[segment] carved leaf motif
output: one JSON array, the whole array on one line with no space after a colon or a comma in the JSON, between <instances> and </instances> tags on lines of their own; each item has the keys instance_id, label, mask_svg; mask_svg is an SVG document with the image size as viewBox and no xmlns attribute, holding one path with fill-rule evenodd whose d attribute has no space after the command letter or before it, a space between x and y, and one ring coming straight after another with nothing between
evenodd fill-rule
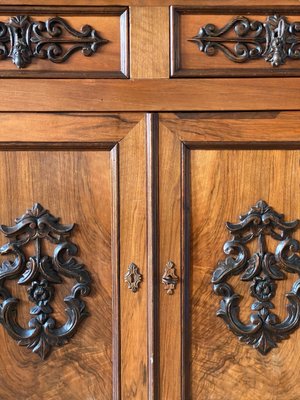
<instances>
[{"instance_id":1,"label":"carved leaf motif","mask_svg":"<svg viewBox=\"0 0 300 400\"><path fill-rule=\"evenodd\" d=\"M68 240L74 225L61 225L58 218L54 217L38 203L16 220L16 225L11 227L1 225L0 230L11 241L0 249L1 255L12 254L16 257L13 263L4 260L2 270L0 270L0 294L3 299L0 309L0 321L9 334L22 346L26 346L43 359L49 354L54 346L60 346L66 343L75 333L81 320L88 315L81 297L90 294L90 276L82 264L78 263L74 257L78 248ZM28 323L27 329L20 326L17 321L17 308L18 300L14 298L4 286L6 278L18 278L18 285L30 285L27 290L29 299L34 304L29 311L33 318ZM62 280L59 274L75 279L76 282L70 293L65 299L67 320L62 326L56 327L56 322L50 315L53 311L50 303L54 294L54 284L60 284ZM41 243L44 239L56 245L53 257L41 254ZM34 241L36 253L27 260L21 248L30 241Z\"/></svg>"},{"instance_id":2,"label":"carved leaf motif","mask_svg":"<svg viewBox=\"0 0 300 400\"><path fill-rule=\"evenodd\" d=\"M40 21L34 23L29 16L16 16L10 18L8 22L0 22L0 59L11 58L13 63L19 68L24 68L30 64L33 57L48 60L55 63L62 63L69 59L71 55L80 50L84 56L90 56L96 52L99 47L109 42L104 39L89 25L84 25L79 32L72 28L64 19L59 17L51 18L44 22Z\"/></svg>"},{"instance_id":3,"label":"carved leaf motif","mask_svg":"<svg viewBox=\"0 0 300 400\"><path fill-rule=\"evenodd\" d=\"M259 58L263 58L274 67L278 67L286 62L287 58L294 59L300 59L300 53L299 49L300 41L299 30L300 22L289 23L287 17L276 15L268 16L264 22L256 20L252 21L248 18L241 16L235 17L223 27L219 28L215 25L210 23L200 28L199 33L189 40L196 43L200 51L210 56L214 56L219 51L223 52L228 59L236 63L242 63Z\"/></svg>"},{"instance_id":4,"label":"carved leaf motif","mask_svg":"<svg viewBox=\"0 0 300 400\"><path fill-rule=\"evenodd\" d=\"M281 271L281 267L288 272L300 274L300 258L296 253L300 251L300 245L298 241L289 237L298 226L298 221L286 222L283 215L276 212L265 202L261 200L246 213L240 217L240 222L236 224L226 223L227 228L234 237L224 244L224 251L227 255L233 248L232 243L234 243L235 259L228 257L223 261L219 261L212 277L215 293L222 297L217 315L222 318L230 330L242 341L254 347L262 354L266 354L282 340L287 338L299 326L300 316L300 279L295 282L290 292L286 294L289 303L287 307L287 317L282 321L271 311L275 308L271 300L276 295L276 281L284 279L286 275ZM232 288L227 282L228 277L241 273L242 281L251 281L250 294L257 300L251 305L251 310L255 312L250 315L250 324L245 324L239 320L239 295L235 294ZM279 241L274 255L267 251L265 236L269 236ZM249 257L247 251L246 244L253 240L258 240L258 251ZM237 265L237 260L243 260Z\"/></svg>"}]
</instances>

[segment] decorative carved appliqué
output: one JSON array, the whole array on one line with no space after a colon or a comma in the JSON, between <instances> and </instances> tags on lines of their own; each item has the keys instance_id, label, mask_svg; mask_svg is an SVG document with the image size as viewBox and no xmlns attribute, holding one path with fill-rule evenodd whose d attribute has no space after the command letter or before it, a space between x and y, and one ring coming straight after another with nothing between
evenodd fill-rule
<instances>
[{"instance_id":1,"label":"decorative carved appliqu\u00e9","mask_svg":"<svg viewBox=\"0 0 300 400\"><path fill-rule=\"evenodd\" d=\"M173 294L179 279L176 273L175 265L172 261L168 261L165 267L164 272L162 278L162 282L164 285L164 287L167 292L167 294L171 295Z\"/></svg>"},{"instance_id":2,"label":"decorative carved appliqu\u00e9","mask_svg":"<svg viewBox=\"0 0 300 400\"><path fill-rule=\"evenodd\" d=\"M277 282L286 278L286 272L300 274L300 257L296 254L300 249L300 243L291 236L300 221L284 222L284 215L276 213L265 201L261 200L246 214L240 216L240 222L236 224L227 222L226 227L232 235L231 239L224 244L224 253L229 255L225 259L219 262L213 273L212 280L214 292L222 297L217 315L223 319L230 330L242 341L256 348L261 354L265 355L273 348L277 347L277 343L286 338L298 327L300 318L300 279L296 280L286 297L289 303L287 307L287 316L282 322L273 311L275 307L271 300L276 296ZM249 324L244 324L239 318L239 303L240 295L236 294L227 281L233 275L241 275L240 280L250 282L250 294L255 299L251 307L252 312ZM266 238L268 236L278 242L275 253L268 251ZM257 241L257 251L251 255L247 244L253 240Z\"/></svg>"},{"instance_id":3,"label":"decorative carved appliqu\u00e9","mask_svg":"<svg viewBox=\"0 0 300 400\"><path fill-rule=\"evenodd\" d=\"M97 32L89 25L84 25L79 32L74 29L62 18L58 17L50 18L44 22L40 21L35 22L28 16L17 16L11 17L8 22L0 22L0 59L4 59L11 58L13 63L19 68L24 68L30 64L33 57L48 60L55 63L63 63L75 52L81 51L84 56L90 56L96 52L98 48L108 42L106 39L101 38Z\"/></svg>"},{"instance_id":4,"label":"decorative carved appliqu\u00e9","mask_svg":"<svg viewBox=\"0 0 300 400\"><path fill-rule=\"evenodd\" d=\"M128 266L127 272L125 274L124 279L128 286L128 290L129 289L134 293L138 291L139 287L139 285L142 279L142 275L140 273L136 264L132 263Z\"/></svg>"},{"instance_id":5,"label":"decorative carved appliqu\u00e9","mask_svg":"<svg viewBox=\"0 0 300 400\"><path fill-rule=\"evenodd\" d=\"M75 333L81 320L88 315L84 301L80 298L89 294L91 280L89 274L85 269L74 257L77 252L77 246L68 239L72 232L74 225L63 225L59 223L59 219L52 215L37 202L31 209L27 210L25 214L15 220L16 225L10 226L0 225L0 230L10 241L0 248L0 255L14 257L14 261L4 260L0 269L0 296L3 300L0 306L0 321L11 337L17 341L19 345L26 346L43 359L49 354L53 346L61 346L67 343ZM20 326L17 320L18 299L14 298L5 286L5 279L18 279L17 284L27 286L28 299L34 304L30 309L31 318L26 329ZM63 325L57 326L56 322L51 316L53 309L50 304L62 281L62 277L72 278L76 282L68 296L64 298L67 320ZM55 246L52 257L43 253L43 241L48 241ZM32 256L27 258L24 251L24 247L33 241L35 250Z\"/></svg>"},{"instance_id":6,"label":"decorative carved appliqu\u00e9","mask_svg":"<svg viewBox=\"0 0 300 400\"><path fill-rule=\"evenodd\" d=\"M295 22L289 23L286 17L277 15L268 16L265 22L261 22L256 20L252 21L243 16L236 17L227 24L221 28L217 28L214 24L210 23L201 28L198 34L189 40L197 43L199 50L205 53L209 56L215 55L218 50L222 51L229 60L238 63L242 63L254 59L263 58L274 67L278 67L286 62L287 59L300 59L300 22Z\"/></svg>"}]
</instances>

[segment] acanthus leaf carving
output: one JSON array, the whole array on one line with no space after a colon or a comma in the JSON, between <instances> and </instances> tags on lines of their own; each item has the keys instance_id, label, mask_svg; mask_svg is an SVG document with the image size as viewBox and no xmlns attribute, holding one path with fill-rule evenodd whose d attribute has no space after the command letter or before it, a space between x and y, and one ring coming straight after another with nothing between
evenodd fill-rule
<instances>
[{"instance_id":1,"label":"acanthus leaf carving","mask_svg":"<svg viewBox=\"0 0 300 400\"><path fill-rule=\"evenodd\" d=\"M0 225L0 231L11 241L0 248L0 254L4 256L11 255L15 257L14 261L3 261L0 271L0 296L3 300L0 306L0 321L11 337L22 346L26 346L43 359L49 354L54 346L63 346L75 333L81 320L87 316L85 304L81 297L89 294L91 280L89 274L82 264L78 263L74 257L77 252L77 247L68 239L75 225L61 225L58 218L52 215L37 202L31 209L27 210L25 214L15 220L16 224L12 226ZM34 304L29 310L32 317L28 323L28 328L21 327L17 320L18 299L14 298L5 286L5 279L18 279L17 284L22 285L27 285L28 300ZM69 295L65 299L67 321L59 327L51 315L53 311L50 303L55 294L55 285L62 283L62 276L73 278L76 282ZM44 240L51 242L55 247L53 256L43 255L42 244ZM32 241L35 246L35 254L27 259L22 248Z\"/></svg>"},{"instance_id":2,"label":"acanthus leaf carving","mask_svg":"<svg viewBox=\"0 0 300 400\"><path fill-rule=\"evenodd\" d=\"M63 18L59 17L51 18L45 21L32 21L29 16L20 15L12 17L6 22L0 22L0 59L4 59L11 58L13 63L19 68L26 68L31 62L32 58L46 59L55 63L62 63L69 59L72 54L76 52L81 51L84 56L90 56L96 52L99 47L109 42L104 39L89 25L84 25L79 32L72 28Z\"/></svg>"},{"instance_id":3,"label":"acanthus leaf carving","mask_svg":"<svg viewBox=\"0 0 300 400\"><path fill-rule=\"evenodd\" d=\"M283 64L289 59L300 59L300 22L289 22L285 16L275 15L267 17L264 22L256 20L251 21L248 17L238 16L234 18L221 28L217 28L214 24L210 23L200 28L199 33L189 40L197 44L200 51L210 56L214 56L218 50L223 52L228 59L236 63L243 63L252 60L262 58L274 67L278 67Z\"/></svg>"},{"instance_id":4,"label":"acanthus leaf carving","mask_svg":"<svg viewBox=\"0 0 300 400\"><path fill-rule=\"evenodd\" d=\"M236 224L227 223L226 226L233 238L224 244L224 252L229 256L224 260L219 262L212 276L212 281L215 293L222 297L217 315L223 319L228 327L241 341L251 345L264 355L268 353L272 348L277 347L277 343L286 338L299 326L300 318L300 279L296 280L290 292L285 295L289 303L287 307L287 316L282 322L273 311L275 307L272 301L276 294L277 282L286 278L286 273L295 273L300 274L300 258L297 254L300 248L299 242L291 237L292 234L297 227L299 221L286 222L283 215L276 213L265 201L260 200L250 209L248 213L240 217L240 222ZM241 280L251 282L249 289L251 295L255 300L251 307L250 324L244 324L239 317L239 300L241 296L235 293L227 280L233 275L240 275ZM279 241L274 254L267 250L266 236L271 236L275 241ZM251 255L247 245L252 240L257 240L258 246L257 252Z\"/></svg>"}]
</instances>

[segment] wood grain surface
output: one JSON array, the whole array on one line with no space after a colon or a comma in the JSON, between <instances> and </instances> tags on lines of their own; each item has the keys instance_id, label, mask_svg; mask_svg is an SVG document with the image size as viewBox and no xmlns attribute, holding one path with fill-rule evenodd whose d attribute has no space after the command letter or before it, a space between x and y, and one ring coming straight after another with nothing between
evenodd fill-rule
<instances>
[{"instance_id":1,"label":"wood grain surface","mask_svg":"<svg viewBox=\"0 0 300 400\"><path fill-rule=\"evenodd\" d=\"M266 356L262 356L248 345L241 343L216 315L220 298L213 293L210 281L212 272L219 260L224 258L223 245L229 236L225 228L225 221L236 222L240 214L245 212L260 199L265 199L276 211L284 213L286 220L296 219L300 215L298 174L300 162L300 144L296 126L299 116L297 112L235 112L231 113L192 113L160 114L160 180L163 184L160 188L160 255L168 254L170 245L178 240L176 224L181 223L181 282L183 294L180 315L176 300L165 308L163 293L160 298L161 391L176 399L187 398L203 400L234 400L258 398L269 400L299 399L298 375L293 366L299 362L298 355L299 330L293 333L289 339L282 342ZM283 320L286 315L286 295L296 278L291 273L286 281L280 281L274 301L276 314ZM251 298L249 294L249 283L241 282L238 278L230 280L235 290L243 296L240 315L244 322L249 321ZM176 343L176 333L170 339L166 318L171 315L175 322L172 326L181 327L180 332L183 353L180 361L178 350L174 355L168 345ZM164 221L168 221L175 228L167 234ZM174 377L178 372L182 374L182 386ZM183 150L180 160L178 154L181 141ZM174 244L171 253L176 255L178 247ZM294 236L299 240L300 236L299 230ZM170 151L169 162L164 161ZM181 173L181 187L177 189ZM190 243L186 249L185 242Z\"/></svg>"},{"instance_id":2,"label":"wood grain surface","mask_svg":"<svg viewBox=\"0 0 300 400\"><path fill-rule=\"evenodd\" d=\"M295 400L299 398L299 374L293 366L299 362L299 345L300 331L298 330L267 355L263 356L249 346L240 342L227 328L222 320L215 315L220 299L212 293L210 281L212 272L218 261L224 257L222 246L229 237L223 224L227 221L236 222L239 214L245 212L260 199L264 199L276 210L285 214L287 220L296 219L300 214L300 195L298 179L300 156L300 150L252 150L191 150L191 290L190 294L191 324L191 398L196 399L214 400L220 398L227 400L253 399L262 397L267 400ZM275 312L283 319L286 315L286 300L285 295L290 289L296 277L290 274L288 279L279 283L276 294L276 305ZM249 282L233 281L235 291L244 297L239 307L246 309L242 312L243 321L249 320L251 299L249 295ZM300 235L299 230L295 236L299 241Z\"/></svg>"},{"instance_id":3,"label":"wood grain surface","mask_svg":"<svg viewBox=\"0 0 300 400\"><path fill-rule=\"evenodd\" d=\"M147 330L147 290L148 286L147 261L147 237L146 216L147 209L146 186L146 148L145 121L142 119L120 143L120 241L121 245L120 252L120 307L121 337L121 399L147 400L148 385ZM124 276L129 266L132 262L136 264L142 277L139 290L133 294L124 281Z\"/></svg>"},{"instance_id":4,"label":"wood grain surface","mask_svg":"<svg viewBox=\"0 0 300 400\"><path fill-rule=\"evenodd\" d=\"M97 80L59 79L46 80L40 79L23 79L21 85L19 80L15 79L1 80L1 86L0 111L46 112L65 111L107 112L120 111L207 111L226 110L230 111L243 110L295 110L300 109L300 78L243 78L230 79L141 79L133 80L101 79Z\"/></svg>"},{"instance_id":5,"label":"wood grain surface","mask_svg":"<svg viewBox=\"0 0 300 400\"><path fill-rule=\"evenodd\" d=\"M50 77L83 78L125 78L128 74L128 10L124 7L93 7L88 14L86 8L74 7L75 8L59 7L52 8L42 7L30 7L16 8L9 10L5 8L1 7L0 12L0 22L7 22L10 16L17 15L29 15L34 22L40 21L44 22L53 17L61 17L74 29L80 32L84 25L90 25L98 34L102 38L109 41L101 47L100 45L96 52L89 57L85 57L80 50L71 55L70 58L62 63L55 63L35 57L31 58L31 64L25 68L20 70L13 64L11 58L0 61L0 77L40 77L45 79ZM71 36L63 32L61 38L67 39ZM71 46L63 43L62 47L66 49Z\"/></svg>"},{"instance_id":6,"label":"wood grain surface","mask_svg":"<svg viewBox=\"0 0 300 400\"><path fill-rule=\"evenodd\" d=\"M130 12L131 52L130 50L131 74L131 78L136 79L165 78L169 77L169 7L131 7Z\"/></svg>"},{"instance_id":7,"label":"wood grain surface","mask_svg":"<svg viewBox=\"0 0 300 400\"><path fill-rule=\"evenodd\" d=\"M77 226L73 239L80 249L79 258L86 266L92 277L93 282L92 293L86 300L90 315L81 325L78 332L68 345L54 351L47 360L43 361L29 350L20 346L1 328L1 359L2 371L0 375L0 398L7 400L18 398L32 400L43 398L67 400L80 399L107 399L112 397L112 282L111 259L111 203L110 157L109 152L63 151L54 152L46 151L0 151L0 173L2 185L0 213L2 223L12 224L15 218L21 215L36 202L39 202L53 214L62 218L62 222L69 223L76 222ZM19 320L25 328L30 318L29 312L30 304L27 297L26 288L17 285L15 281L10 283L13 295L20 299L23 306L19 311ZM59 321L65 320L63 299L68 293L70 287L67 279L61 287L57 286L54 307ZM6 242L5 238L1 237L1 242Z\"/></svg>"},{"instance_id":8,"label":"wood grain surface","mask_svg":"<svg viewBox=\"0 0 300 400\"><path fill-rule=\"evenodd\" d=\"M113 6L125 5L126 6L155 6L153 7L159 6L182 5L178 0L109 0L89 0L85 2L82 0L64 0L63 4L67 6L81 5L84 6L95 6L99 5L104 6L108 5ZM250 8L255 7L275 7L280 10L280 8L288 6L298 6L299 2L296 0L262 0L264 1L256 0L249 0L246 5ZM227 9L231 6L241 6L241 0L215 0L213 4L217 7ZM189 0L188 4L196 6L211 6L211 0ZM2 5L24 5L24 3L20 0L3 0ZM59 0L45 0L44 5L61 5L63 1ZM41 5L40 0L27 0L25 4L32 5Z\"/></svg>"},{"instance_id":9,"label":"wood grain surface","mask_svg":"<svg viewBox=\"0 0 300 400\"><path fill-rule=\"evenodd\" d=\"M0 398L4 400L17 399L36 400L42 398L65 400L85 399L90 400L118 400L121 376L120 357L120 331L126 336L127 320L121 325L119 310L119 292L120 282L119 265L120 227L119 206L119 163L118 144L133 130L139 138L142 128L135 128L143 116L139 114L38 114L4 113L0 130L0 173L2 184L0 214L2 223L10 225L17 216L21 215L36 202L39 202L64 223L76 223L73 240L79 247L79 260L83 262L92 276L92 294L86 300L90 315L81 325L78 332L66 346L54 350L46 361L41 361L37 355L13 341L4 330L0 328L1 350ZM18 320L25 328L30 318L29 305L25 287L17 285L15 281L8 281L7 285L15 296L21 300L18 309ZM57 285L56 294L52 305L55 310L54 315L59 324L66 320L63 300L75 282L65 279L62 285ZM135 342L122 349L129 371L134 370L136 359L131 360L132 347L140 343ZM53 246L44 246L44 251L52 255ZM128 376L126 382L134 387L134 377ZM120 161L126 163L127 157L125 150ZM34 249L28 246L26 253L28 257ZM121 180L126 183L126 169ZM1 244L8 241L2 236ZM142 344L147 339L141 335ZM141 154L144 149L141 143Z\"/></svg>"},{"instance_id":10,"label":"wood grain surface","mask_svg":"<svg viewBox=\"0 0 300 400\"><path fill-rule=\"evenodd\" d=\"M268 16L274 15L274 8L260 8L250 15L251 8L242 4L241 7L221 8L215 7L212 3L212 7L172 7L171 12L171 62L172 76L179 77L212 77L267 76L271 77L278 76L299 76L299 62L292 59L286 59L286 62L278 68L274 68L270 63L265 61L263 57L241 63L237 63L229 60L221 50L217 51L213 56L209 56L205 53L200 51L198 45L190 40L199 33L200 29L209 24L215 25L217 29L223 28L235 18L239 16L243 16L249 19L249 21L259 21L264 23ZM300 15L297 14L297 9L300 14L300 8L291 7L281 11L289 23L292 23L300 20ZM221 38L233 38L237 37L232 28L228 33L221 35ZM224 42L225 46L231 49L234 54L234 44ZM246 36L251 37L251 31ZM261 10L260 14L257 13Z\"/></svg>"}]
</instances>

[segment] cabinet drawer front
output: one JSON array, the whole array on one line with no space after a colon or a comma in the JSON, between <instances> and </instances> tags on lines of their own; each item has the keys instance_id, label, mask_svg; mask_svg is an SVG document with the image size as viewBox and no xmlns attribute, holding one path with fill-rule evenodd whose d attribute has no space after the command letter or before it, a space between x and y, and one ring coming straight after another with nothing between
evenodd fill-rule
<instances>
[{"instance_id":1,"label":"cabinet drawer front","mask_svg":"<svg viewBox=\"0 0 300 400\"><path fill-rule=\"evenodd\" d=\"M300 55L299 51L300 33L300 10L296 8L291 9L279 7L276 9L231 7L188 7L173 7L171 11L171 75L175 77L208 77L265 76L300 76Z\"/></svg>"},{"instance_id":2,"label":"cabinet drawer front","mask_svg":"<svg viewBox=\"0 0 300 400\"><path fill-rule=\"evenodd\" d=\"M77 78L128 78L127 58L128 44L128 12L126 7L92 7L88 8L78 7L34 7L22 7L10 9L1 6L0 11L0 77L40 77L47 78L52 77Z\"/></svg>"}]
</instances>

